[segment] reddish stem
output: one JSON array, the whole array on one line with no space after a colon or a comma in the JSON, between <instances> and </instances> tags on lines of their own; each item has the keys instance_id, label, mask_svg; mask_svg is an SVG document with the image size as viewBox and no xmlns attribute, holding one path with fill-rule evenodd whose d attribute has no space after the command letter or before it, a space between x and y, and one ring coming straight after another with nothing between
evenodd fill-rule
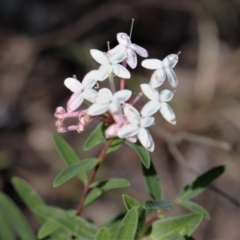
<instances>
[{"instance_id":1,"label":"reddish stem","mask_svg":"<svg viewBox=\"0 0 240 240\"><path fill-rule=\"evenodd\" d=\"M98 163L93 170L90 175L88 181L85 186L81 197L79 201L76 214L79 215L80 215L83 209L84 202L89 192L91 183L92 183L95 177L100 165L103 161L106 155L108 149L111 144L111 143L113 139L110 139L105 145L100 153L98 157Z\"/></svg>"},{"instance_id":2,"label":"reddish stem","mask_svg":"<svg viewBox=\"0 0 240 240\"><path fill-rule=\"evenodd\" d=\"M120 81L120 90L126 89L125 88L125 79L122 78ZM125 59L122 64L125 68L126 67L127 63Z\"/></svg>"}]
</instances>

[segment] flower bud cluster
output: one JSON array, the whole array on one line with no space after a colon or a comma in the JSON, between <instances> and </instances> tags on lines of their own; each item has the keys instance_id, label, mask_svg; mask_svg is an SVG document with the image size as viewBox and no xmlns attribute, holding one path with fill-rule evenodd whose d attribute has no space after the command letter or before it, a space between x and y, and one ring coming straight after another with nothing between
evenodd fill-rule
<instances>
[{"instance_id":1,"label":"flower bud cluster","mask_svg":"<svg viewBox=\"0 0 240 240\"><path fill-rule=\"evenodd\" d=\"M142 62L142 66L148 69L155 70L152 75L149 83L140 85L141 91L137 97L133 98L132 91L124 88L125 79L129 79L131 75L129 71L126 67L128 66L133 69L137 66L137 54L143 57L148 57L148 53L144 48L132 43L130 37L125 33L117 33L117 39L119 44L105 53L95 49L90 50L91 56L101 65L97 70L93 70L86 74L81 83L75 78L67 78L64 82L65 86L73 93L67 103L67 111L62 107L57 108L55 113L57 132L64 132L74 130L82 132L86 126L95 118L99 118L104 122L108 124L105 134L106 138L112 138L116 137L133 142L139 141L147 150L152 152L154 149L154 142L151 135L147 129L154 124L154 118L152 115L159 111L164 118L171 124L176 124L176 118L172 108L167 104L173 97L173 92L166 89L158 92L157 88L161 86L166 78L168 78L170 85L175 88L179 83L173 69L178 61L178 55L174 54L169 55L162 60L154 59L147 59ZM144 95L150 100L141 108L137 107L136 102ZM66 126L65 121L68 118L78 118L78 125ZM115 91L114 77L121 77L120 91ZM99 88L98 82L105 81L108 77L110 88ZM91 105L82 111L77 110L83 102L87 102Z\"/></svg>"}]
</instances>

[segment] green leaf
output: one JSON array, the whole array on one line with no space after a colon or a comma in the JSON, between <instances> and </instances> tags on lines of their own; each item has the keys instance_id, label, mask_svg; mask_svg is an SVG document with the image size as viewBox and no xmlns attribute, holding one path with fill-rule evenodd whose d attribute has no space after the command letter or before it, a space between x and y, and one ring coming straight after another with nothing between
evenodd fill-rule
<instances>
[{"instance_id":1,"label":"green leaf","mask_svg":"<svg viewBox=\"0 0 240 240\"><path fill-rule=\"evenodd\" d=\"M143 165L147 168L149 168L151 163L150 156L149 152L138 142L136 143L132 143L128 141L125 141L127 145L128 145L133 149L136 151L139 156L141 160Z\"/></svg>"},{"instance_id":2,"label":"green leaf","mask_svg":"<svg viewBox=\"0 0 240 240\"><path fill-rule=\"evenodd\" d=\"M48 236L52 233L59 228L59 224L55 221L51 220L49 220L45 222L41 227L38 232L38 235L37 235L39 239L40 239L44 238Z\"/></svg>"},{"instance_id":3,"label":"green leaf","mask_svg":"<svg viewBox=\"0 0 240 240\"><path fill-rule=\"evenodd\" d=\"M9 219L6 219L6 213L1 209L1 205L0 207L0 227L1 225L0 230L0 239L12 240L16 240L15 239L13 232L13 231L9 225L8 227L9 223L9 222L6 221Z\"/></svg>"},{"instance_id":4,"label":"green leaf","mask_svg":"<svg viewBox=\"0 0 240 240\"><path fill-rule=\"evenodd\" d=\"M98 188L94 188L94 190L93 188L87 196L84 202L84 207L89 206L91 204L103 195L104 192L102 192L104 191Z\"/></svg>"},{"instance_id":5,"label":"green leaf","mask_svg":"<svg viewBox=\"0 0 240 240\"><path fill-rule=\"evenodd\" d=\"M68 231L75 236L81 238L79 239L93 240L95 235L97 231L97 227L78 216L70 214L68 212L58 208L46 206L41 206L33 209L38 214L42 215L45 218L52 221L56 221L59 225Z\"/></svg>"},{"instance_id":6,"label":"green leaf","mask_svg":"<svg viewBox=\"0 0 240 240\"><path fill-rule=\"evenodd\" d=\"M182 201L181 202L180 200L179 205L183 206L188 209L195 213L202 214L204 217L205 218L209 220L210 218L210 216L208 212L201 206L193 202L186 200Z\"/></svg>"},{"instance_id":7,"label":"green leaf","mask_svg":"<svg viewBox=\"0 0 240 240\"><path fill-rule=\"evenodd\" d=\"M137 229L138 223L138 212L135 206L133 208L129 210L123 219L119 227L115 240L134 240Z\"/></svg>"},{"instance_id":8,"label":"green leaf","mask_svg":"<svg viewBox=\"0 0 240 240\"><path fill-rule=\"evenodd\" d=\"M129 210L134 207L137 207L141 205L138 201L127 195L123 194L123 201L125 206L127 210Z\"/></svg>"},{"instance_id":9,"label":"green leaf","mask_svg":"<svg viewBox=\"0 0 240 240\"><path fill-rule=\"evenodd\" d=\"M150 167L147 169L142 163L142 169L145 181L146 184L150 195L154 200L163 200L163 195L162 190L157 173L154 166L152 162L151 161Z\"/></svg>"},{"instance_id":10,"label":"green leaf","mask_svg":"<svg viewBox=\"0 0 240 240\"><path fill-rule=\"evenodd\" d=\"M126 187L130 186L130 182L128 180L121 178L111 178L113 179L109 179L105 181L101 181L95 182L91 184L91 188L95 187L98 188L102 189L103 191L107 191L113 189Z\"/></svg>"},{"instance_id":11,"label":"green leaf","mask_svg":"<svg viewBox=\"0 0 240 240\"><path fill-rule=\"evenodd\" d=\"M110 146L107 151L107 154L109 154L119 149L122 144L124 141L123 139L118 138L114 138L113 141L112 141Z\"/></svg>"},{"instance_id":12,"label":"green leaf","mask_svg":"<svg viewBox=\"0 0 240 240\"><path fill-rule=\"evenodd\" d=\"M70 166L80 161L80 160L75 152L69 144L60 136L56 134L53 134L53 140L56 146L59 153L66 165L66 166ZM85 185L86 183L88 178L86 173L82 173L78 175L78 177Z\"/></svg>"},{"instance_id":13,"label":"green leaf","mask_svg":"<svg viewBox=\"0 0 240 240\"><path fill-rule=\"evenodd\" d=\"M162 210L169 211L173 209L174 207L173 203L170 202L165 200L150 200L146 202L144 207L147 209L154 210Z\"/></svg>"},{"instance_id":14,"label":"green leaf","mask_svg":"<svg viewBox=\"0 0 240 240\"><path fill-rule=\"evenodd\" d=\"M6 195L2 193L0 193L0 203L1 209L4 209L5 214L8 215L11 222L11 226L15 229L21 239L26 240L24 239L29 239L33 240L36 239L33 232L25 218L19 209L11 199Z\"/></svg>"},{"instance_id":15,"label":"green leaf","mask_svg":"<svg viewBox=\"0 0 240 240\"><path fill-rule=\"evenodd\" d=\"M64 170L55 178L53 186L56 187L62 184L70 179L74 177L80 173L88 171L95 167L98 163L98 159L94 158L90 158L83 160L74 164L70 166Z\"/></svg>"},{"instance_id":16,"label":"green leaf","mask_svg":"<svg viewBox=\"0 0 240 240\"><path fill-rule=\"evenodd\" d=\"M104 136L104 132L106 128L107 125L103 123L100 123L96 128L90 135L86 142L85 141L84 150L88 150L97 145L100 143L103 143L107 141L106 137Z\"/></svg>"},{"instance_id":17,"label":"green leaf","mask_svg":"<svg viewBox=\"0 0 240 240\"><path fill-rule=\"evenodd\" d=\"M107 228L102 228L100 229L99 229L94 239L95 240L109 240L109 232Z\"/></svg>"},{"instance_id":18,"label":"green leaf","mask_svg":"<svg viewBox=\"0 0 240 240\"><path fill-rule=\"evenodd\" d=\"M181 236L185 237L186 236L190 236L193 232L198 226L202 220L203 216L199 214L188 214L183 216L175 217L171 217L159 220L154 222L151 227L149 237L148 235L149 240L168 240L174 237Z\"/></svg>"},{"instance_id":19,"label":"green leaf","mask_svg":"<svg viewBox=\"0 0 240 240\"><path fill-rule=\"evenodd\" d=\"M203 174L196 179L191 183L184 188L178 195L177 197L177 201L189 200L190 199L198 195L205 190L205 188L209 185L217 178L223 173L225 172L226 168L226 166L220 166L216 167Z\"/></svg>"}]
</instances>

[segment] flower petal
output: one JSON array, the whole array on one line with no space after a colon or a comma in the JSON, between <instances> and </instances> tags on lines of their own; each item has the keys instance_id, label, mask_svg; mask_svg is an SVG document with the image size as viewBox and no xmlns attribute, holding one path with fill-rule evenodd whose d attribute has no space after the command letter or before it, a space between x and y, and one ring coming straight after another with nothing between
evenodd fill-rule
<instances>
[{"instance_id":1,"label":"flower petal","mask_svg":"<svg viewBox=\"0 0 240 240\"><path fill-rule=\"evenodd\" d=\"M174 71L170 68L169 69L165 69L169 82L172 87L177 87L178 83L178 80Z\"/></svg>"},{"instance_id":2,"label":"flower petal","mask_svg":"<svg viewBox=\"0 0 240 240\"><path fill-rule=\"evenodd\" d=\"M106 112L109 108L109 104L92 104L88 109L88 115L93 116L100 115Z\"/></svg>"},{"instance_id":3,"label":"flower petal","mask_svg":"<svg viewBox=\"0 0 240 240\"><path fill-rule=\"evenodd\" d=\"M103 104L107 103L109 104L113 97L112 92L107 88L103 88L99 90L98 95L95 99L95 102L99 104Z\"/></svg>"},{"instance_id":4,"label":"flower petal","mask_svg":"<svg viewBox=\"0 0 240 240\"><path fill-rule=\"evenodd\" d=\"M91 49L90 52L91 55L94 59L96 61L100 64L108 64L108 59L106 55L107 54L96 49Z\"/></svg>"},{"instance_id":5,"label":"flower petal","mask_svg":"<svg viewBox=\"0 0 240 240\"><path fill-rule=\"evenodd\" d=\"M158 100L159 93L151 86L148 84L141 84L140 86L142 91L144 94L145 95L151 100Z\"/></svg>"},{"instance_id":6,"label":"flower petal","mask_svg":"<svg viewBox=\"0 0 240 240\"><path fill-rule=\"evenodd\" d=\"M120 44L126 46L131 43L130 37L125 33L118 33L117 35L117 39L119 43Z\"/></svg>"},{"instance_id":7,"label":"flower petal","mask_svg":"<svg viewBox=\"0 0 240 240\"><path fill-rule=\"evenodd\" d=\"M155 117L142 117L141 120L141 127L145 128L153 125L155 119L153 118Z\"/></svg>"},{"instance_id":8,"label":"flower petal","mask_svg":"<svg viewBox=\"0 0 240 240\"><path fill-rule=\"evenodd\" d=\"M127 119L130 123L139 124L140 122L140 115L137 109L135 109L132 105L128 104L125 104L124 108L123 110L125 115Z\"/></svg>"},{"instance_id":9,"label":"flower petal","mask_svg":"<svg viewBox=\"0 0 240 240\"><path fill-rule=\"evenodd\" d=\"M152 101L147 102L143 107L141 111L141 115L144 117L147 117L152 115L157 112L160 108L161 107L161 103L159 101L155 100L150 100Z\"/></svg>"},{"instance_id":10,"label":"flower petal","mask_svg":"<svg viewBox=\"0 0 240 240\"><path fill-rule=\"evenodd\" d=\"M101 81L105 80L109 75L112 71L112 65L106 64L105 65L101 65L98 70L98 80Z\"/></svg>"},{"instance_id":11,"label":"flower petal","mask_svg":"<svg viewBox=\"0 0 240 240\"><path fill-rule=\"evenodd\" d=\"M130 48L132 48L136 53L142 57L148 57L148 53L147 50L141 47L136 44L130 44Z\"/></svg>"},{"instance_id":12,"label":"flower petal","mask_svg":"<svg viewBox=\"0 0 240 240\"><path fill-rule=\"evenodd\" d=\"M131 97L132 91L125 89L123 90L121 90L115 93L114 92L113 99L119 99L119 98L123 100L125 102Z\"/></svg>"},{"instance_id":13,"label":"flower petal","mask_svg":"<svg viewBox=\"0 0 240 240\"><path fill-rule=\"evenodd\" d=\"M113 72L119 77L127 79L130 78L130 73L126 68L119 64L115 64L114 66L113 64Z\"/></svg>"},{"instance_id":14,"label":"flower petal","mask_svg":"<svg viewBox=\"0 0 240 240\"><path fill-rule=\"evenodd\" d=\"M83 88L82 84L76 79L74 78L67 78L66 80L65 78L64 84L68 89L75 93L76 93L80 92Z\"/></svg>"},{"instance_id":15,"label":"flower petal","mask_svg":"<svg viewBox=\"0 0 240 240\"><path fill-rule=\"evenodd\" d=\"M147 130L144 128L140 128L138 135L139 136L137 136L140 142L148 151L153 152L155 145L151 135L148 130Z\"/></svg>"},{"instance_id":16,"label":"flower petal","mask_svg":"<svg viewBox=\"0 0 240 240\"><path fill-rule=\"evenodd\" d=\"M121 62L126 59L127 55L126 49L122 47L118 47L116 51L108 51L107 54L108 58L109 56L109 60L112 64L116 64Z\"/></svg>"},{"instance_id":17,"label":"flower petal","mask_svg":"<svg viewBox=\"0 0 240 240\"><path fill-rule=\"evenodd\" d=\"M137 64L137 58L136 54L132 49L128 49L127 52L128 56L127 54L128 57L126 59L127 64L133 69L136 68Z\"/></svg>"},{"instance_id":18,"label":"flower petal","mask_svg":"<svg viewBox=\"0 0 240 240\"><path fill-rule=\"evenodd\" d=\"M89 72L84 76L82 83L83 87L86 88L91 88L96 84L98 76L98 70L93 70Z\"/></svg>"},{"instance_id":19,"label":"flower petal","mask_svg":"<svg viewBox=\"0 0 240 240\"><path fill-rule=\"evenodd\" d=\"M173 97L173 95L174 95L172 91L166 89L162 91L161 91L159 95L159 100L162 102L166 102L170 101Z\"/></svg>"},{"instance_id":20,"label":"flower petal","mask_svg":"<svg viewBox=\"0 0 240 240\"><path fill-rule=\"evenodd\" d=\"M92 89L85 89L83 93L84 98L90 102L92 103L95 102L95 98L97 97L98 93L96 90Z\"/></svg>"},{"instance_id":21,"label":"flower petal","mask_svg":"<svg viewBox=\"0 0 240 240\"><path fill-rule=\"evenodd\" d=\"M161 61L157 59L145 59L147 60L143 60L141 64L142 66L148 69L160 69L164 66L163 65L162 61Z\"/></svg>"},{"instance_id":22,"label":"flower petal","mask_svg":"<svg viewBox=\"0 0 240 240\"><path fill-rule=\"evenodd\" d=\"M163 69L159 69L155 71L152 75L150 81L150 85L154 88L156 88L162 85L166 77L166 74L164 70Z\"/></svg>"},{"instance_id":23,"label":"flower petal","mask_svg":"<svg viewBox=\"0 0 240 240\"><path fill-rule=\"evenodd\" d=\"M164 118L169 122L174 125L176 124L176 118L174 113L171 107L166 103L162 103L160 110L161 113Z\"/></svg>"},{"instance_id":24,"label":"flower petal","mask_svg":"<svg viewBox=\"0 0 240 240\"><path fill-rule=\"evenodd\" d=\"M84 99L83 95L80 91L80 93L73 93L69 100L68 99L67 106L67 111L70 112L75 111L82 103Z\"/></svg>"},{"instance_id":25,"label":"flower petal","mask_svg":"<svg viewBox=\"0 0 240 240\"><path fill-rule=\"evenodd\" d=\"M139 129L138 125L131 123L133 124L128 124L123 126L118 132L118 137L121 138L127 138L132 137L138 134L139 130Z\"/></svg>"},{"instance_id":26,"label":"flower petal","mask_svg":"<svg viewBox=\"0 0 240 240\"><path fill-rule=\"evenodd\" d=\"M165 68L174 68L177 63L179 58L178 59L178 55L174 54L171 54L169 55L163 59L163 63Z\"/></svg>"}]
</instances>

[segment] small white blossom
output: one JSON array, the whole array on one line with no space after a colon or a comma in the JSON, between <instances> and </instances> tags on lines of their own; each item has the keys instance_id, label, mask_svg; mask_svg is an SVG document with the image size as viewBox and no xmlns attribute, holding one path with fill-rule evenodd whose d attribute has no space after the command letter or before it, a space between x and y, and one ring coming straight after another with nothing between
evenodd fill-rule
<instances>
[{"instance_id":1,"label":"small white blossom","mask_svg":"<svg viewBox=\"0 0 240 240\"><path fill-rule=\"evenodd\" d=\"M97 70L93 70L88 73L87 73L83 79L82 83L77 80L78 79L73 78L69 78L65 79L64 84L67 88L71 90L73 93L69 100L67 104L67 108L68 112L71 112L77 109L82 103L84 99L84 93L86 89L91 89L97 82L97 78L98 72Z\"/></svg>"},{"instance_id":2,"label":"small white blossom","mask_svg":"<svg viewBox=\"0 0 240 240\"><path fill-rule=\"evenodd\" d=\"M110 90L106 88L102 88L98 92L93 89L88 89L88 91L86 91L84 95L87 100L93 103L89 108L88 111L88 115L94 116L103 114L104 113L109 110L110 110L111 114L112 112L113 118L116 114L116 118L119 114L122 114L121 105L123 105L131 96L132 92L129 90L121 90L113 94Z\"/></svg>"},{"instance_id":3,"label":"small white blossom","mask_svg":"<svg viewBox=\"0 0 240 240\"><path fill-rule=\"evenodd\" d=\"M148 69L157 69L153 74L151 78L150 83L154 88L156 88L162 85L167 75L170 85L175 88L178 84L178 80L174 71L173 70L178 61L178 55L175 54L171 54L164 58L163 61L156 59L147 59L143 61L142 62L142 66Z\"/></svg>"},{"instance_id":4,"label":"small white blossom","mask_svg":"<svg viewBox=\"0 0 240 240\"><path fill-rule=\"evenodd\" d=\"M133 69L137 66L137 57L136 53L142 57L148 57L148 51L141 47L136 44L131 43L131 40L129 36L125 33L118 33L117 35L117 39L119 43L116 47L110 50L111 53L124 50L126 51L127 55L126 61L129 66Z\"/></svg>"},{"instance_id":5,"label":"small white blossom","mask_svg":"<svg viewBox=\"0 0 240 240\"><path fill-rule=\"evenodd\" d=\"M98 70L98 80L102 81L106 79L107 77L113 73L117 76L122 78L126 78L126 79L130 78L130 73L125 67L120 64L119 63L123 61L126 57L127 56L125 51L123 50L113 52L109 52L105 53L95 49L91 49L90 52L93 58L101 65Z\"/></svg>"},{"instance_id":6,"label":"small white blossom","mask_svg":"<svg viewBox=\"0 0 240 240\"><path fill-rule=\"evenodd\" d=\"M154 124L154 118L152 117L141 117L139 113L134 107L129 104L125 104L124 109L124 113L126 117L129 122L129 124L123 126L118 132L118 137L121 138L130 138L136 136L140 142L148 151L152 152L154 149L154 142L151 135L147 129L146 128Z\"/></svg>"},{"instance_id":7,"label":"small white blossom","mask_svg":"<svg viewBox=\"0 0 240 240\"><path fill-rule=\"evenodd\" d=\"M173 93L172 92L168 90L164 90L159 93L153 87L148 84L141 84L141 88L143 93L151 100L145 104L141 111L142 116L143 116L147 117L152 115L159 110L163 117L169 122L174 125L176 124L176 118L174 113L172 109L166 102L170 101L173 97Z\"/></svg>"}]
</instances>

